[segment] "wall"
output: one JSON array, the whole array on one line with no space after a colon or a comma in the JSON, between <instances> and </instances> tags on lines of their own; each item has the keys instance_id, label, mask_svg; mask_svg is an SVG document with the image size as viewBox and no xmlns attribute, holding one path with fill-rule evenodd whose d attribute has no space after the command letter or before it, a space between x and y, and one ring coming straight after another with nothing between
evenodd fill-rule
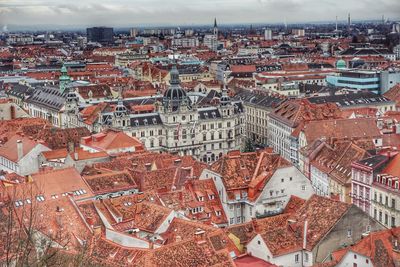
<instances>
[{"instance_id":1,"label":"wall","mask_svg":"<svg viewBox=\"0 0 400 267\"><path fill-rule=\"evenodd\" d=\"M276 171L265 186L261 194L258 198L255 203L257 212L262 213L269 210L276 210L280 208L284 208L292 195L305 199L307 199L314 194L314 191L309 180L294 166L289 166L291 167L280 168L276 170ZM272 202L276 202L278 203L272 206L268 205L267 207L263 204Z\"/></svg>"},{"instance_id":2,"label":"wall","mask_svg":"<svg viewBox=\"0 0 400 267\"><path fill-rule=\"evenodd\" d=\"M339 267L353 267L355 262L355 265L356 263L358 267L373 267L373 265L369 257L366 257L357 253L355 253L352 251L348 251L342 259L336 266Z\"/></svg>"},{"instance_id":3,"label":"wall","mask_svg":"<svg viewBox=\"0 0 400 267\"><path fill-rule=\"evenodd\" d=\"M127 234L120 233L113 230L107 228L106 231L106 239L110 240L120 245L133 248L148 248L150 247L149 242L146 241Z\"/></svg>"},{"instance_id":4,"label":"wall","mask_svg":"<svg viewBox=\"0 0 400 267\"><path fill-rule=\"evenodd\" d=\"M41 152L46 151L50 151L50 149L42 144L38 144L27 154L19 161L20 169L20 175L28 175L39 171L39 162L38 157Z\"/></svg>"},{"instance_id":5,"label":"wall","mask_svg":"<svg viewBox=\"0 0 400 267\"><path fill-rule=\"evenodd\" d=\"M313 257L317 262L321 262L332 252L339 249L344 245L348 246L355 243L361 239L363 233L367 232L367 226L370 225L371 231L375 231L384 229L384 227L357 207L352 204L348 211L326 236L322 239L318 245L314 247L313 252ZM351 235L352 236L348 237L348 230L351 230Z\"/></svg>"}]
</instances>

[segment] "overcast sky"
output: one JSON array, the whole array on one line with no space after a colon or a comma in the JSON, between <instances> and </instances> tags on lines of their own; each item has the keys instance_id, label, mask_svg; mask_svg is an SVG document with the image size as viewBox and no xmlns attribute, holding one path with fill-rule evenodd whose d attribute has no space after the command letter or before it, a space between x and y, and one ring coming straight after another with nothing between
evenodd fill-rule
<instances>
[{"instance_id":1,"label":"overcast sky","mask_svg":"<svg viewBox=\"0 0 400 267\"><path fill-rule=\"evenodd\" d=\"M340 20L345 20L349 11L352 15L353 20L372 19L380 19L383 13L388 19L398 19L400 15L400 0L202 0L198 1L184 0L0 0L0 25L37 25L41 24L52 25L87 25L132 26L153 24L158 25L181 25L212 24L214 16L220 24L241 23L273 23L282 22L286 19L288 23L295 22L334 21L336 14Z\"/></svg>"}]
</instances>

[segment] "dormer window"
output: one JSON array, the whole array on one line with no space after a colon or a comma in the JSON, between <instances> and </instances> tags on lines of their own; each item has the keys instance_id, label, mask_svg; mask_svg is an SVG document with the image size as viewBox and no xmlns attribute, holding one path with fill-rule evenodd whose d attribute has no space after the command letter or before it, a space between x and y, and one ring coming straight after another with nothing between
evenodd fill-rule
<instances>
[{"instance_id":1,"label":"dormer window","mask_svg":"<svg viewBox=\"0 0 400 267\"><path fill-rule=\"evenodd\" d=\"M156 118L153 118L152 121L155 126L157 123L157 122Z\"/></svg>"},{"instance_id":2,"label":"dormer window","mask_svg":"<svg viewBox=\"0 0 400 267\"><path fill-rule=\"evenodd\" d=\"M391 187L392 187L392 180L390 179L388 179L388 186Z\"/></svg>"},{"instance_id":3,"label":"dormer window","mask_svg":"<svg viewBox=\"0 0 400 267\"><path fill-rule=\"evenodd\" d=\"M198 201L203 202L204 201L204 197L203 196L199 196L198 199Z\"/></svg>"},{"instance_id":4,"label":"dormer window","mask_svg":"<svg viewBox=\"0 0 400 267\"><path fill-rule=\"evenodd\" d=\"M15 202L15 207L18 207L23 206L23 201L22 200L18 200L16 201Z\"/></svg>"},{"instance_id":5,"label":"dormer window","mask_svg":"<svg viewBox=\"0 0 400 267\"><path fill-rule=\"evenodd\" d=\"M215 196L214 194L210 194L209 197L210 200L212 200L216 197Z\"/></svg>"},{"instance_id":6,"label":"dormer window","mask_svg":"<svg viewBox=\"0 0 400 267\"><path fill-rule=\"evenodd\" d=\"M135 126L139 126L139 121L137 120L134 121L135 125Z\"/></svg>"},{"instance_id":7,"label":"dormer window","mask_svg":"<svg viewBox=\"0 0 400 267\"><path fill-rule=\"evenodd\" d=\"M221 216L222 214L220 210L218 210L214 213L216 213L216 216Z\"/></svg>"},{"instance_id":8,"label":"dormer window","mask_svg":"<svg viewBox=\"0 0 400 267\"><path fill-rule=\"evenodd\" d=\"M45 199L43 195L39 195L37 196L36 197L37 201L40 202L44 201Z\"/></svg>"},{"instance_id":9,"label":"dormer window","mask_svg":"<svg viewBox=\"0 0 400 267\"><path fill-rule=\"evenodd\" d=\"M211 117L216 118L216 114L213 110L212 115L213 116Z\"/></svg>"},{"instance_id":10,"label":"dormer window","mask_svg":"<svg viewBox=\"0 0 400 267\"><path fill-rule=\"evenodd\" d=\"M146 125L147 126L148 125L148 121L149 120L145 119L143 121L145 126Z\"/></svg>"}]
</instances>

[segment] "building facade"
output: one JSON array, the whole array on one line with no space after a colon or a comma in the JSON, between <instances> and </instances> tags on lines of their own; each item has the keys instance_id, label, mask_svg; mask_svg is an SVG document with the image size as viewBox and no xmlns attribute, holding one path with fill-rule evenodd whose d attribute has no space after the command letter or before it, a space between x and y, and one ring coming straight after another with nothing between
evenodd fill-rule
<instances>
[{"instance_id":1,"label":"building facade","mask_svg":"<svg viewBox=\"0 0 400 267\"><path fill-rule=\"evenodd\" d=\"M170 73L171 79L169 88L165 93L161 101L157 99L154 104L156 108L155 112L151 113L137 114L130 114L121 97L116 106L114 111L101 113L101 123L104 128L109 127L122 130L129 135L138 138L145 146L149 150L154 151L165 152L182 155L191 155L204 162L213 162L229 151L240 149L246 134L245 131L245 112L241 101L231 101L225 89L219 99L219 104L214 106L198 107L195 102L194 104L180 85L179 73L175 66Z\"/></svg>"}]
</instances>

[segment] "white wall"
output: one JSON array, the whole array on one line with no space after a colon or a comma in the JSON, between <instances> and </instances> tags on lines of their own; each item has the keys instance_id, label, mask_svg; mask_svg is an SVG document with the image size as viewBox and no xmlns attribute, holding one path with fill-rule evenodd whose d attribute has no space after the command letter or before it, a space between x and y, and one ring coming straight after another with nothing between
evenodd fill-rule
<instances>
[{"instance_id":1,"label":"white wall","mask_svg":"<svg viewBox=\"0 0 400 267\"><path fill-rule=\"evenodd\" d=\"M256 208L255 208L259 213L263 213L265 211L269 211L276 210L280 208L285 208L289 200L291 195L293 195L307 200L310 197L314 194L314 191L309 180L294 166L289 166L291 167L286 167L277 169L264 188L263 191L255 202ZM265 206L264 203L270 202L274 202L275 201L278 203L275 205L269 205ZM254 211L252 216L255 217ZM248 221L251 218L247 218Z\"/></svg>"},{"instance_id":2,"label":"white wall","mask_svg":"<svg viewBox=\"0 0 400 267\"><path fill-rule=\"evenodd\" d=\"M253 256L282 267L292 267L311 266L312 259L310 259L308 264L301 264L302 259L301 250L291 253L283 255L276 257L274 257L263 240L259 234L258 234L248 243L247 248L247 252ZM295 262L295 255L298 254L298 263Z\"/></svg>"},{"instance_id":3,"label":"white wall","mask_svg":"<svg viewBox=\"0 0 400 267\"><path fill-rule=\"evenodd\" d=\"M368 258L359 254L355 253L352 251L348 251L342 259L336 266L339 267L353 267L354 265L354 263L356 263L358 267L373 267L370 258ZM368 264L367 262L368 260Z\"/></svg>"},{"instance_id":4,"label":"white wall","mask_svg":"<svg viewBox=\"0 0 400 267\"><path fill-rule=\"evenodd\" d=\"M106 239L107 239L120 245L133 248L148 248L150 247L149 242L146 241L127 234L117 232L113 230L106 228Z\"/></svg>"},{"instance_id":5,"label":"white wall","mask_svg":"<svg viewBox=\"0 0 400 267\"><path fill-rule=\"evenodd\" d=\"M45 151L50 151L50 149L42 144L38 144L27 154L19 161L20 169L20 175L28 175L39 171L39 162L38 157L39 159L39 154Z\"/></svg>"},{"instance_id":6,"label":"white wall","mask_svg":"<svg viewBox=\"0 0 400 267\"><path fill-rule=\"evenodd\" d=\"M166 218L155 232L157 234L161 234L165 232L168 228L174 217L176 217L176 215L174 211L171 211L167 218Z\"/></svg>"}]
</instances>

